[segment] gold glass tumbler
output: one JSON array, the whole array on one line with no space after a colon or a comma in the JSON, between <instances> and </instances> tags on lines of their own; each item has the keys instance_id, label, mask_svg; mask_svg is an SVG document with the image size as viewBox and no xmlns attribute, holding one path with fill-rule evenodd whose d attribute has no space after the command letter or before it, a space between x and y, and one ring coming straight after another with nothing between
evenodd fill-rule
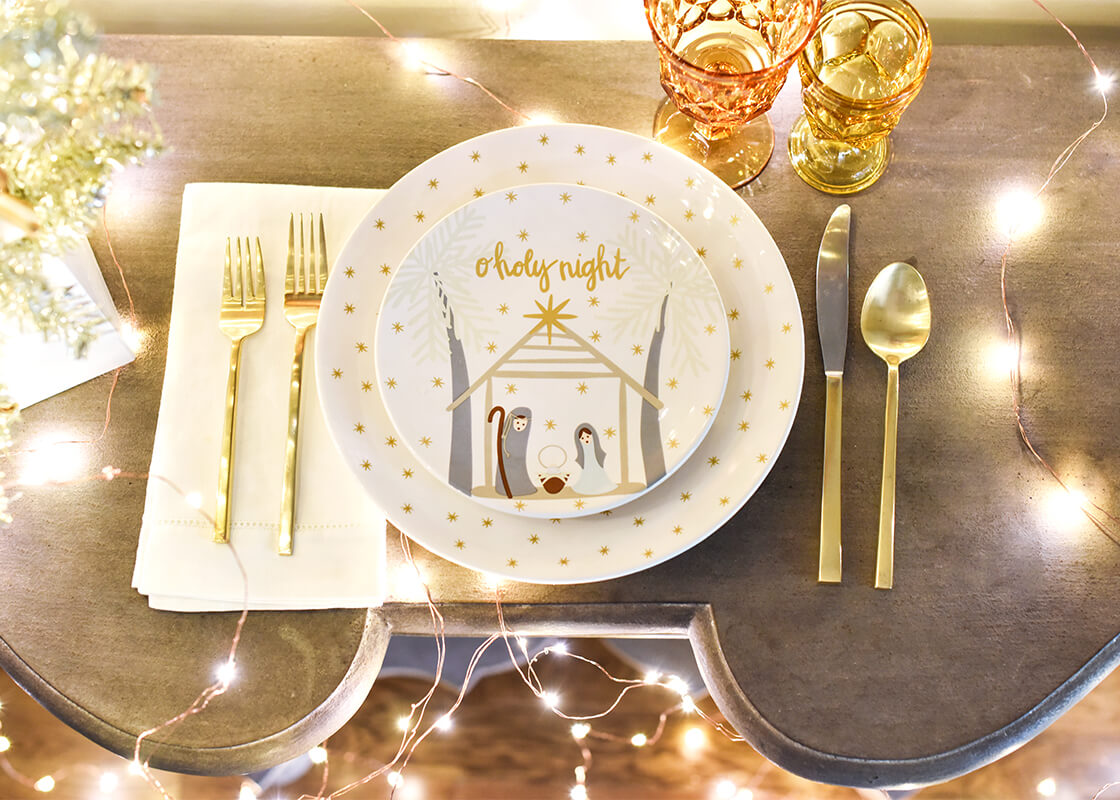
<instances>
[{"instance_id":1,"label":"gold glass tumbler","mask_svg":"<svg viewBox=\"0 0 1120 800\"><path fill-rule=\"evenodd\" d=\"M658 109L654 125L654 138L690 156L733 187L741 186L759 174L772 154L775 134L764 113L771 107L795 59L809 41L821 11L822 0L645 0L645 11L660 57L660 80L668 97Z\"/></svg>"},{"instance_id":2,"label":"gold glass tumbler","mask_svg":"<svg viewBox=\"0 0 1120 800\"><path fill-rule=\"evenodd\" d=\"M806 183L824 192L843 195L860 191L875 182L885 170L890 156L889 134L921 87L930 63L931 41L928 26L916 9L904 0L829 0L824 7L817 30L798 60L804 113L795 123L789 139L789 153L794 169Z\"/></svg>"}]
</instances>

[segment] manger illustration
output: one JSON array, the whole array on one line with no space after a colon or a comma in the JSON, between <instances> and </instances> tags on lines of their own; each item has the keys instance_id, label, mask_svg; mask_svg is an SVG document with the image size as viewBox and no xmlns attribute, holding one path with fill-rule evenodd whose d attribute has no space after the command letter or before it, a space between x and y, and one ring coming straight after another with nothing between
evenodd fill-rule
<instances>
[{"instance_id":1,"label":"manger illustration","mask_svg":"<svg viewBox=\"0 0 1120 800\"><path fill-rule=\"evenodd\" d=\"M486 506L530 516L561 517L603 512L642 494L674 471L702 440L722 399L729 361L728 324L714 282L696 251L663 221L622 197L584 187L540 184L479 198L429 229L393 275L379 318L375 351L379 388L399 439L424 467L450 486Z\"/></svg>"}]
</instances>

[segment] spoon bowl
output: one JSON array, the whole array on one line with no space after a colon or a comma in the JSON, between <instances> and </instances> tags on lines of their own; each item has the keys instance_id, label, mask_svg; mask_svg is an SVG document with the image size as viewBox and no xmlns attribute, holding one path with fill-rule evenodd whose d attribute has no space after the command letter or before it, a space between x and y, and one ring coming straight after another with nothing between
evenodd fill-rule
<instances>
[{"instance_id":1,"label":"spoon bowl","mask_svg":"<svg viewBox=\"0 0 1120 800\"><path fill-rule=\"evenodd\" d=\"M875 588L890 589L893 584L893 566L897 428L898 406L899 364L917 354L928 341L931 324L931 312L927 288L921 275L910 265L898 262L886 266L872 282L864 301L861 314L861 330L868 347L887 363L888 369L885 424L883 469Z\"/></svg>"}]
</instances>

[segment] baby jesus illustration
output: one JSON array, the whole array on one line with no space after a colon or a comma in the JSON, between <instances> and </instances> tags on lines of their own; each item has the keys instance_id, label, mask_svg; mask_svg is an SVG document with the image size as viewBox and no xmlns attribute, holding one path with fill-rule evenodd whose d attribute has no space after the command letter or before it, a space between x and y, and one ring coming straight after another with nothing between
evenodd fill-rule
<instances>
[{"instance_id":1,"label":"baby jesus illustration","mask_svg":"<svg viewBox=\"0 0 1120 800\"><path fill-rule=\"evenodd\" d=\"M579 476L571 486L573 491L582 495L600 495L616 490L618 484L612 481L604 469L605 453L600 444L598 435L593 426L584 422L576 427L574 436L576 449L576 460L582 470Z\"/></svg>"}]
</instances>

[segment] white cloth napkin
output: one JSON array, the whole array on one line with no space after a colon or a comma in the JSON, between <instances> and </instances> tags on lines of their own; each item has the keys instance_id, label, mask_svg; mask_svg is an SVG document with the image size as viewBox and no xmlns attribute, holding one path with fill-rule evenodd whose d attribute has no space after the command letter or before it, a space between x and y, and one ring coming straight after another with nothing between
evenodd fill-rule
<instances>
[{"instance_id":1,"label":"white cloth napkin","mask_svg":"<svg viewBox=\"0 0 1120 800\"><path fill-rule=\"evenodd\" d=\"M165 374L133 584L153 608L180 611L236 610L243 607L246 585L230 547L212 542L212 528L191 500L213 517L216 493L230 344L218 327L226 237L260 237L268 288L264 327L243 341L233 470L231 541L246 571L250 609L298 609L380 606L386 591L384 517L342 461L330 439L315 386L313 328L305 349L294 555L278 556L275 543L280 518L289 380L296 331L282 317L289 213L324 214L328 258L333 260L353 230L384 191L300 186L214 183L185 186Z\"/></svg>"}]
</instances>

